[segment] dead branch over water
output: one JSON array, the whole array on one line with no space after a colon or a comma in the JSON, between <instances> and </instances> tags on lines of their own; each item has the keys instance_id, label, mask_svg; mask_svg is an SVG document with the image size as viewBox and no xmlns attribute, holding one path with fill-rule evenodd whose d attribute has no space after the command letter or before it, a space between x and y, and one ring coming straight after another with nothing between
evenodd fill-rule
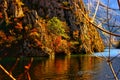
<instances>
[{"instance_id":1,"label":"dead branch over water","mask_svg":"<svg viewBox=\"0 0 120 80\"><path fill-rule=\"evenodd\" d=\"M0 67L11 79L16 80L4 67L0 64Z\"/></svg>"}]
</instances>

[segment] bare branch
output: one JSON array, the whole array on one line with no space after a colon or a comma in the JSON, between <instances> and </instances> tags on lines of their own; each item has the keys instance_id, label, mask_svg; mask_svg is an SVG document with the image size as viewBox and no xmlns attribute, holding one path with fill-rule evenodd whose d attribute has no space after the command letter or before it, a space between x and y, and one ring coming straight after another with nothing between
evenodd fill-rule
<instances>
[{"instance_id":1,"label":"bare branch","mask_svg":"<svg viewBox=\"0 0 120 80\"><path fill-rule=\"evenodd\" d=\"M79 8L80 11L87 21L93 25L93 26L106 33L114 36L120 37L120 35L118 34L113 33L108 31L108 30L103 29L103 28L98 26L98 25L94 23L85 15L83 11ZM80 7L75 3L74 3L76 7Z\"/></svg>"},{"instance_id":2,"label":"bare branch","mask_svg":"<svg viewBox=\"0 0 120 80\"><path fill-rule=\"evenodd\" d=\"M108 65L109 65L113 75L115 80L118 80L118 78L113 68L112 63L111 61L108 61Z\"/></svg>"},{"instance_id":3,"label":"bare branch","mask_svg":"<svg viewBox=\"0 0 120 80\"><path fill-rule=\"evenodd\" d=\"M16 80L4 67L0 64L0 67L11 79Z\"/></svg>"},{"instance_id":4,"label":"bare branch","mask_svg":"<svg viewBox=\"0 0 120 80\"><path fill-rule=\"evenodd\" d=\"M92 19L92 22L94 22L97 12L99 7L100 1L98 1L95 11L94 15Z\"/></svg>"}]
</instances>

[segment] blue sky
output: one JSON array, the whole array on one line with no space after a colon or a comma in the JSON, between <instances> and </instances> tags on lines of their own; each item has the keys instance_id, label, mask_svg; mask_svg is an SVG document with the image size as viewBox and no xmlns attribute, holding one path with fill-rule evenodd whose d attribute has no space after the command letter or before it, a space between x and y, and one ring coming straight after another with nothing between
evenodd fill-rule
<instances>
[{"instance_id":1,"label":"blue sky","mask_svg":"<svg viewBox=\"0 0 120 80\"><path fill-rule=\"evenodd\" d=\"M110 2L110 8L112 8L119 9L118 5L117 0L109 0ZM108 0L99 0L102 2L107 5ZM85 4L86 3L89 1L93 2L98 0L84 0Z\"/></svg>"},{"instance_id":2,"label":"blue sky","mask_svg":"<svg viewBox=\"0 0 120 80\"><path fill-rule=\"evenodd\" d=\"M118 5L117 0L109 0L110 2L110 7L112 8L119 9ZM108 0L101 0L102 2L106 4Z\"/></svg>"}]
</instances>

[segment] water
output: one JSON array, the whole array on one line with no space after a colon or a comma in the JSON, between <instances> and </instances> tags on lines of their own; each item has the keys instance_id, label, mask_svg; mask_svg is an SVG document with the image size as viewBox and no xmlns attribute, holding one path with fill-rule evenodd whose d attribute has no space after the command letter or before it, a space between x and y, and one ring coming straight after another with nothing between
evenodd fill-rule
<instances>
[{"instance_id":1,"label":"water","mask_svg":"<svg viewBox=\"0 0 120 80\"><path fill-rule=\"evenodd\" d=\"M119 58L120 54L120 49L116 49L112 48L114 49L110 49L110 55L111 57L118 56ZM105 49L104 52L98 52L94 54L94 56L98 56L101 57L99 56L103 57L101 56L108 57L109 55L109 49Z\"/></svg>"},{"instance_id":2,"label":"water","mask_svg":"<svg viewBox=\"0 0 120 80\"><path fill-rule=\"evenodd\" d=\"M113 77L113 76L108 65L107 65L106 61L102 60L101 58L104 58L101 56L99 56L100 58L93 56L83 55L73 55L70 57L66 56L62 57L56 57L55 59L45 58L34 57L34 59L31 66L30 70L26 73L24 68L29 62L30 64L30 58L24 58L24 57L19 60L21 61L16 62L16 58L12 58L12 57L0 59L0 64L4 66L7 70L12 72L13 76L18 80L28 80L27 74L28 75L29 73L31 80L114 80ZM114 68L116 72L118 77L120 78L119 72L120 66L120 58L118 57L112 61L113 67ZM0 71L0 80L11 80L2 70L1 68ZM113 51L116 52L117 50ZM97 52L96 54L98 54ZM15 64L16 63L18 64Z\"/></svg>"}]
</instances>

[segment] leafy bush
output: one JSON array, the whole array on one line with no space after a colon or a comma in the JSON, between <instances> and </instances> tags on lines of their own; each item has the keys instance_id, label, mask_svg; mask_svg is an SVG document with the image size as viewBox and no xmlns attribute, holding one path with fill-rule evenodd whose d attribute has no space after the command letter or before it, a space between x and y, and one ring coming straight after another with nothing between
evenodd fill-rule
<instances>
[{"instance_id":1,"label":"leafy bush","mask_svg":"<svg viewBox=\"0 0 120 80\"><path fill-rule=\"evenodd\" d=\"M50 31L51 32L57 35L60 35L61 36L65 34L65 29L63 28L64 26L60 20L56 17L54 17L48 21L48 28Z\"/></svg>"}]
</instances>

